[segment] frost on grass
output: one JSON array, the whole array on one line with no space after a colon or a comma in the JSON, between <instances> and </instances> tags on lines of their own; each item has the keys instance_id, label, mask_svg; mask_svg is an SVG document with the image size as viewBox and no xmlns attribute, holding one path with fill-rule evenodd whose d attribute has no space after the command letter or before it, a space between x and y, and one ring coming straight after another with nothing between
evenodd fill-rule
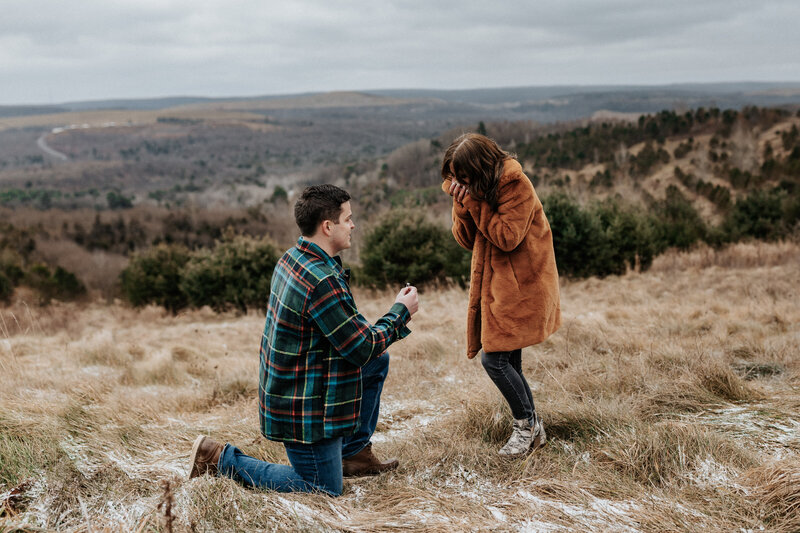
<instances>
[{"instance_id":1,"label":"frost on grass","mask_svg":"<svg viewBox=\"0 0 800 533\"><path fill-rule=\"evenodd\" d=\"M544 499L525 490L521 489L514 495L533 507L533 514L551 517L551 521L541 520L529 520L521 525L522 531L552 531L562 528L566 525L573 527L579 526L584 531L607 531L611 530L629 533L637 533L635 514L640 509L636 502L628 501L616 502L609 500L595 497L587 493L582 493L584 502L579 503L565 503L560 501Z\"/></svg>"},{"instance_id":2,"label":"frost on grass","mask_svg":"<svg viewBox=\"0 0 800 533\"><path fill-rule=\"evenodd\" d=\"M795 460L800 450L800 416L796 414L800 311L792 295L797 285L796 264L770 269L676 269L564 284L565 327L542 345L527 350L522 360L537 402L554 421L550 444L533 460L499 461L496 454L506 424L499 397L477 361L465 360L463 340L453 340L453 316L462 324L468 298L463 290L430 291L419 314L416 344L399 344L385 388L375 443L401 460L401 469L381 476L347 481L345 495L336 499L314 495L286 495L243 489L231 480L204 477L172 486L179 530L380 531L403 529L438 531L570 531L739 530L742 516L748 529L771 528L754 505L758 493L740 488L744 466L722 454L701 449L691 461L675 461L673 474L660 488L635 479L601 458L631 417L616 406L639 405L651 388L669 390L695 368L697 356L708 353L724 366L740 346L755 347L742 356L760 365L781 365L779 378L755 376L745 386L771 392L731 404L721 397L690 410L673 409L635 422L632 431L652 431L661 422L682 422L707 430L719 442L746 450L758 467L768 468L779 459ZM16 467L0 458L8 473L0 494L33 475L27 506L13 523L60 530L158 530L161 526L159 481L185 476L190 444L199 431L238 443L271 458L280 453L280 445L266 444L258 433L257 400L258 359L252 345L263 329L263 317L219 315L206 311L177 316L110 306L74 307L69 337L43 329L10 338L0 333L0 371L6 380L0 391L0 435L22 459ZM379 294L362 302L379 316L386 304ZM644 468L654 453L631 453L633 468ZM645 446L653 443L635 433L630 445ZM30 447L43 431L42 450ZM226 382L249 384L226 392ZM584 436L579 429L590 423L593 431ZM613 416L594 416L607 407Z\"/></svg>"},{"instance_id":3,"label":"frost on grass","mask_svg":"<svg viewBox=\"0 0 800 533\"><path fill-rule=\"evenodd\" d=\"M728 434L749 445L755 445L765 454L770 455L773 459L778 460L800 452L800 418L793 414L782 413L770 410L768 405L757 404L729 407L685 416L694 420L700 420L705 425Z\"/></svg>"},{"instance_id":4,"label":"frost on grass","mask_svg":"<svg viewBox=\"0 0 800 533\"><path fill-rule=\"evenodd\" d=\"M404 401L390 398L381 400L381 408L378 426L371 440L375 443L379 443L406 438L412 433L420 431L450 412L450 408L443 408L425 400L408 399Z\"/></svg>"},{"instance_id":5,"label":"frost on grass","mask_svg":"<svg viewBox=\"0 0 800 533\"><path fill-rule=\"evenodd\" d=\"M132 479L140 479L146 481L174 476L179 477L185 477L187 468L184 454L175 454L161 448L153 448L145 451L144 455L135 456L119 449L90 451L90 447L86 444L79 442L74 436L67 436L59 443L62 449L70 459L79 472L86 477L90 477L109 465L114 465Z\"/></svg>"},{"instance_id":6,"label":"frost on grass","mask_svg":"<svg viewBox=\"0 0 800 533\"><path fill-rule=\"evenodd\" d=\"M736 473L729 468L717 462L711 456L699 461L694 470L687 475L688 479L697 486L707 489L713 489L721 487L728 489L741 489L741 486L735 483Z\"/></svg>"}]
</instances>

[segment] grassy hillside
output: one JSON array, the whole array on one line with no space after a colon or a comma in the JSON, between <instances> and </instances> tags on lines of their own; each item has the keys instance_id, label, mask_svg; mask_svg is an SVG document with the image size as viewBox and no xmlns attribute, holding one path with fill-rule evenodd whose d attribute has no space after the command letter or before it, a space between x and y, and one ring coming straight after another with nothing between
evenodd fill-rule
<instances>
[{"instance_id":1,"label":"grassy hillside","mask_svg":"<svg viewBox=\"0 0 800 533\"><path fill-rule=\"evenodd\" d=\"M563 187L582 197L618 195L645 203L655 197L663 197L669 185L675 186L695 204L705 217L712 218L728 208L735 199L753 190L777 186L794 187L800 180L800 139L797 134L800 117L787 111L747 108L740 112L701 109L682 114L667 112L641 117L634 123L595 122L567 131L548 133L528 142L515 143L515 149L532 174L532 180L544 190L552 186Z\"/></svg>"},{"instance_id":2,"label":"grassy hillside","mask_svg":"<svg viewBox=\"0 0 800 533\"><path fill-rule=\"evenodd\" d=\"M561 275L579 276L612 274L647 265L668 247L688 248L701 241L717 246L747 238L774 240L796 236L800 215L800 119L797 111L746 107L740 111L701 108L681 113L669 111L623 119L604 117L570 124L542 125L529 122L480 122L409 143L400 140L419 127L408 113L410 102L386 98L376 108L374 96L346 93L275 102L269 113L248 101L230 102L230 110L188 106L160 112L136 112L150 123L66 129L42 136L36 128L0 131L0 196L4 221L27 234L35 249L23 253L1 239L0 273L8 284L25 283L19 275L1 271L8 265L25 270L37 262L71 271L91 291L110 298L118 295L116 281L130 254L160 243L179 243L191 249L214 246L227 229L259 237L267 234L281 249L292 244L297 235L290 211L294 193L307 183L331 182L350 190L360 225L347 261L358 264L366 236L388 210L403 207L422 212L442 227L449 225L449 198L439 190L441 153L457 134L480 128L519 158L544 202L553 227ZM42 140L69 159L60 163L45 161L46 155L21 156ZM404 121L387 123L375 117L405 116ZM377 135L384 141L382 148L375 145Z\"/></svg>"},{"instance_id":3,"label":"grassy hillside","mask_svg":"<svg viewBox=\"0 0 800 533\"><path fill-rule=\"evenodd\" d=\"M562 288L564 325L549 341L523 351L523 364L551 442L525 459L504 459L495 454L508 435L512 418L477 361L464 358L466 292L453 289L424 291L410 337L394 346L375 443L377 454L398 457L402 466L394 473L347 481L342 498L249 491L229 480L204 477L187 482L187 460L193 439L199 432L232 442L258 458L287 463L282 447L259 436L257 414L257 341L264 323L261 313L237 316L198 311L172 316L153 306L138 312L123 306L60 304L47 308L12 307L0 310L0 529L119 530L163 530L388 531L402 529L433 531L516 530L555 531L797 531L800 478L799 315L795 299L800 248L789 244L740 244L718 253L711 249L661 256L647 273L568 283ZM361 311L374 320L390 305L393 293L357 292Z\"/></svg>"},{"instance_id":4,"label":"grassy hillside","mask_svg":"<svg viewBox=\"0 0 800 533\"><path fill-rule=\"evenodd\" d=\"M793 190L800 181L800 112L781 109L746 108L741 111L699 108L685 113L666 111L651 115L634 115L628 119L604 117L575 123L542 126L530 123L491 122L475 124L470 128L452 130L426 144L421 141L401 148L389 156L381 170L386 192L435 185L439 180L439 161L444 147L458 134L482 128L504 148L516 154L542 197L555 190L568 192L583 203L600 198L615 197L645 205L664 197L670 185L677 187L708 220L715 220L738 198L756 190L779 187ZM360 181L381 181L381 175L376 172L373 176L361 177Z\"/></svg>"},{"instance_id":5,"label":"grassy hillside","mask_svg":"<svg viewBox=\"0 0 800 533\"><path fill-rule=\"evenodd\" d=\"M292 102L206 102L159 110L108 110L0 119L0 448L0 530L219 530L242 529L329 531L453 530L797 531L800 480L798 326L800 183L800 117L795 109L707 109L647 115L604 113L592 120L544 125L525 120L489 120L488 107L469 104L470 113L451 115L466 103L349 94L301 96ZM282 250L297 238L291 208L294 192L306 183L333 182L352 191L358 230L344 260L357 266L369 232L394 215L422 221L434 242L449 225L450 199L439 190L439 165L444 148L459 133L481 129L518 155L542 199L552 223L562 277L564 325L549 341L524 351L524 366L552 442L525 460L503 460L495 454L507 436L511 417L477 361L464 358L466 291L437 281L422 289L420 314L411 322L412 335L394 348L375 445L380 456L398 456L402 468L379 478L348 481L343 498L253 492L222 479L184 480L190 444L199 432L235 443L257 457L286 463L283 449L258 435L256 342L263 326L263 309L231 313L181 309L176 316L151 305L137 310L119 301L119 275L134 253L162 244L185 251L211 248L228 235L268 236ZM390 305L394 293L356 288L361 311L374 320ZM68 158L64 162L40 149L40 143Z\"/></svg>"},{"instance_id":6,"label":"grassy hillside","mask_svg":"<svg viewBox=\"0 0 800 533\"><path fill-rule=\"evenodd\" d=\"M644 202L664 196L668 186L674 185L693 202L705 218L713 218L743 191L770 186L796 177L796 129L800 120L792 110L746 107L740 111L702 108L684 112L665 111L652 115L600 113L595 120L544 126L530 121L480 121L476 115L443 108L433 100L391 98L357 93L335 93L287 98L200 103L158 110L102 110L8 118L0 126L0 204L13 207L115 208L107 196L112 192L138 205L253 206L269 199L278 187L288 192L305 182L336 181L367 192L365 209L372 209L393 193L435 185L441 151L457 133L482 128L521 158L538 188L565 187L582 198L615 195ZM608 117L632 117L632 122Z\"/></svg>"}]
</instances>

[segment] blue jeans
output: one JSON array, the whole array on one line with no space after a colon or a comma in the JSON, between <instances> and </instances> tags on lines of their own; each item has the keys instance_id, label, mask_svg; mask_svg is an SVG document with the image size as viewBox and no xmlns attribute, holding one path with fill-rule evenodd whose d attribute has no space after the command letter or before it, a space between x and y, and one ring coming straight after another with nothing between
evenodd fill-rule
<instances>
[{"instance_id":1,"label":"blue jeans","mask_svg":"<svg viewBox=\"0 0 800 533\"><path fill-rule=\"evenodd\" d=\"M312 444L284 443L287 455L292 466L270 463L250 457L231 444L225 445L218 464L219 475L231 478L247 487L266 489L282 492L309 492L320 491L335 496L341 495L343 486L341 449L342 445L342 437L317 442Z\"/></svg>"},{"instance_id":2,"label":"blue jeans","mask_svg":"<svg viewBox=\"0 0 800 533\"><path fill-rule=\"evenodd\" d=\"M361 451L369 442L376 428L379 414L380 401L383 385L388 373L389 365L389 353L387 352L371 361L362 368L362 383L363 387L359 429L353 434L343 438L342 453L343 458L351 457Z\"/></svg>"},{"instance_id":3,"label":"blue jeans","mask_svg":"<svg viewBox=\"0 0 800 533\"><path fill-rule=\"evenodd\" d=\"M266 462L248 456L231 444L226 444L218 463L219 475L231 478L248 487L260 488L284 492L310 492L319 491L335 496L341 495L343 486L342 458L355 455L367 445L376 428L379 411L380 397L389 366L389 354L385 353L362 367L363 390L359 430L350 436L327 439L310 444L283 443L291 466Z\"/></svg>"}]
</instances>

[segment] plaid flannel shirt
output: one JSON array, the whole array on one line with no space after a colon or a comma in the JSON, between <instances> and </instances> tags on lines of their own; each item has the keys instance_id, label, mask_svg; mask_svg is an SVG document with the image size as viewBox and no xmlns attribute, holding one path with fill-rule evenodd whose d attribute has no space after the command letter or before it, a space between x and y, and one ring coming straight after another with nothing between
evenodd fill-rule
<instances>
[{"instance_id":1,"label":"plaid flannel shirt","mask_svg":"<svg viewBox=\"0 0 800 533\"><path fill-rule=\"evenodd\" d=\"M260 349L260 375L259 396L261 431L270 440L309 443L354 433L359 428L362 391L361 367L383 354L391 343L408 335L409 312L403 304L395 303L387 313L372 326L358 311L349 288L349 273L343 268L339 257L331 258L318 246L301 237L296 246L288 250L277 263L272 278L265 326Z\"/></svg>"}]
</instances>

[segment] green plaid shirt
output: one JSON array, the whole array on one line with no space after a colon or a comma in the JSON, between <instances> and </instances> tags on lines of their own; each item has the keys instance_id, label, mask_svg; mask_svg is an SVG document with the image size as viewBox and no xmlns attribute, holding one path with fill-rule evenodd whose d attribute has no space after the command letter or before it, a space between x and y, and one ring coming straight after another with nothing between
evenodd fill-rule
<instances>
[{"instance_id":1,"label":"green plaid shirt","mask_svg":"<svg viewBox=\"0 0 800 533\"><path fill-rule=\"evenodd\" d=\"M349 288L348 274L338 257L331 258L318 246L301 237L296 246L288 250L277 263L272 278L265 326L260 349L260 375L259 396L261 431L270 440L313 443L324 439L350 435L358 429L362 392L361 367L384 353L389 345L411 333L406 326L411 316L403 304L395 303L387 313L372 326L358 311Z\"/></svg>"}]
</instances>

